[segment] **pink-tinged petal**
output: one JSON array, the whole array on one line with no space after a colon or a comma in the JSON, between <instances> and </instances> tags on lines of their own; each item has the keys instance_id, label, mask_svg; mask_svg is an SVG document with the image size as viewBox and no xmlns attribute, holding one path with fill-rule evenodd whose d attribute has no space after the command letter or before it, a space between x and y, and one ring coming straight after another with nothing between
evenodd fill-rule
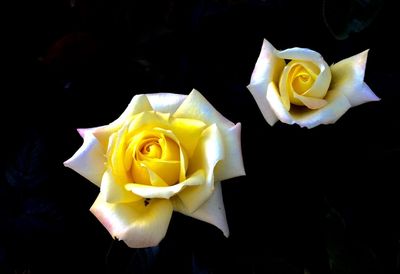
<instances>
[{"instance_id":1,"label":"pink-tinged petal","mask_svg":"<svg viewBox=\"0 0 400 274\"><path fill-rule=\"evenodd\" d=\"M83 144L75 153L71 158L64 162L64 165L72 169L99 187L101 183L102 177L105 170L105 164L106 160L105 156L105 152L100 144L97 139L93 136L92 131L95 129L80 129L79 132L83 136L84 140Z\"/></svg>"},{"instance_id":2,"label":"pink-tinged petal","mask_svg":"<svg viewBox=\"0 0 400 274\"><path fill-rule=\"evenodd\" d=\"M198 209L193 212L187 211L185 207L178 201L177 203L174 203L174 207L175 211L179 212L199 220L204 221L213 225L220 229L227 238L229 235L229 229L226 217L221 187L220 183L216 181L214 190L212 194L208 200L201 205Z\"/></svg>"},{"instance_id":3,"label":"pink-tinged petal","mask_svg":"<svg viewBox=\"0 0 400 274\"><path fill-rule=\"evenodd\" d=\"M214 169L218 162L224 159L224 147L221 134L216 125L214 124L205 129L197 147L189 164L188 171L188 175L199 170L204 170L206 178L205 182L203 184L189 187L182 190L178 195L183 204L188 212L192 212L199 208L210 196L214 189Z\"/></svg>"},{"instance_id":4,"label":"pink-tinged petal","mask_svg":"<svg viewBox=\"0 0 400 274\"><path fill-rule=\"evenodd\" d=\"M217 164L214 171L215 179L217 181L219 181L245 175L245 172L243 162L241 146L241 124L237 123L236 125L230 128L225 132L224 139L224 159Z\"/></svg>"},{"instance_id":5,"label":"pink-tinged petal","mask_svg":"<svg viewBox=\"0 0 400 274\"><path fill-rule=\"evenodd\" d=\"M339 93L337 90L330 90L328 94L325 99L328 102L327 105L322 108L316 110L312 110L306 111L302 114L301 112L293 114L294 119L296 123L303 127L312 128L321 124L333 124L351 107L350 103L344 95Z\"/></svg>"},{"instance_id":6,"label":"pink-tinged petal","mask_svg":"<svg viewBox=\"0 0 400 274\"><path fill-rule=\"evenodd\" d=\"M165 199L160 199L142 200L137 202L114 204L106 202L104 196L100 193L90 210L105 227L113 237L123 240L130 248L141 248L155 246L165 237L172 214L173 210L171 202Z\"/></svg>"},{"instance_id":7,"label":"pink-tinged petal","mask_svg":"<svg viewBox=\"0 0 400 274\"><path fill-rule=\"evenodd\" d=\"M106 170L102 178L101 189L99 190L103 193L105 201L109 203L125 203L137 201L143 199L142 197L136 195L129 191L125 190L125 184L119 183L117 181L110 170Z\"/></svg>"},{"instance_id":8,"label":"pink-tinged petal","mask_svg":"<svg viewBox=\"0 0 400 274\"><path fill-rule=\"evenodd\" d=\"M175 185L162 187L138 184L127 184L125 187L126 190L140 196L144 198L161 198L168 199L175 195L184 189L189 186L193 186L203 184L205 181L205 175L203 170L199 170L193 174L188 178L184 181Z\"/></svg>"},{"instance_id":9,"label":"pink-tinged petal","mask_svg":"<svg viewBox=\"0 0 400 274\"><path fill-rule=\"evenodd\" d=\"M275 54L276 49L268 41L264 39L261 51L256 63L255 67L252 73L250 83L247 87L251 93L255 100L265 119L271 126L277 122L278 120L271 107L266 100L268 86L270 82L279 83L279 77L283 70L285 66L285 61L282 59L277 57Z\"/></svg>"},{"instance_id":10,"label":"pink-tinged petal","mask_svg":"<svg viewBox=\"0 0 400 274\"><path fill-rule=\"evenodd\" d=\"M187 95L176 94L170 93L155 93L153 94L146 94L147 97L151 104L153 109L158 112L173 113L174 113L181 104L185 99Z\"/></svg>"},{"instance_id":11,"label":"pink-tinged petal","mask_svg":"<svg viewBox=\"0 0 400 274\"><path fill-rule=\"evenodd\" d=\"M346 96L350 102L352 106L356 106L370 101L378 101L380 100L364 82L364 78L366 65L368 54L368 49L366 51L345 59L331 66L332 75L332 79L331 88L337 90Z\"/></svg>"},{"instance_id":12,"label":"pink-tinged petal","mask_svg":"<svg viewBox=\"0 0 400 274\"><path fill-rule=\"evenodd\" d=\"M261 51L257 61L251 77L250 86L256 85L262 83L264 84L264 89L263 93L266 94L266 89L268 84L272 81L278 83L280 75L285 65L285 60L276 56L275 52L277 52L275 48L268 41L264 39Z\"/></svg>"}]
</instances>

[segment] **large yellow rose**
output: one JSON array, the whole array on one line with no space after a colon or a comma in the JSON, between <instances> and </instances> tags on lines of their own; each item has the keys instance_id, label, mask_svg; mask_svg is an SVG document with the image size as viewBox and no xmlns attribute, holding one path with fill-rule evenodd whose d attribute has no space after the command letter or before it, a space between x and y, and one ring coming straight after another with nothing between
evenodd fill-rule
<instances>
[{"instance_id":1,"label":"large yellow rose","mask_svg":"<svg viewBox=\"0 0 400 274\"><path fill-rule=\"evenodd\" d=\"M136 95L123 113L117 120L106 126L78 130L85 141L80 149L64 164L100 187L100 193L90 210L108 230L112 236L125 241L128 246L137 248L157 245L164 237L174 210L203 221L213 224L223 231L226 237L229 233L222 197L220 181L244 174L240 138L241 124L234 124L225 118L197 91L193 90L188 96L167 93Z\"/></svg>"},{"instance_id":2,"label":"large yellow rose","mask_svg":"<svg viewBox=\"0 0 400 274\"><path fill-rule=\"evenodd\" d=\"M248 88L255 99L266 121L271 125L275 124L278 120L290 124L297 124L303 127L311 128L321 124L330 124L335 122L351 107L371 101L378 101L379 99L371 90L364 81L364 76L368 50L344 60L331 66L327 64L319 53L305 48L292 48L281 51L275 49L268 41L264 40L262 49L252 74Z\"/></svg>"}]
</instances>

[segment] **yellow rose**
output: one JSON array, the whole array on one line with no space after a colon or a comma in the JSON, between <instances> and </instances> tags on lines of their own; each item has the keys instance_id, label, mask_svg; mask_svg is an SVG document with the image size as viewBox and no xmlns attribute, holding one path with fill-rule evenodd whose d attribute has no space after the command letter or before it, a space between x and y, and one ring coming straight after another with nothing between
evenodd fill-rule
<instances>
[{"instance_id":1,"label":"yellow rose","mask_svg":"<svg viewBox=\"0 0 400 274\"><path fill-rule=\"evenodd\" d=\"M188 96L167 93L136 95L121 116L115 121L105 126L78 130L85 142L77 152L64 164L100 187L100 193L90 210L108 230L112 236L124 241L128 246L138 248L156 245L165 237L173 210L217 226L227 238L229 234L222 197L220 181L238 176L244 175L240 138L241 125L232 123L224 117L197 91L193 90Z\"/></svg>"},{"instance_id":2,"label":"yellow rose","mask_svg":"<svg viewBox=\"0 0 400 274\"><path fill-rule=\"evenodd\" d=\"M365 70L368 50L344 60L329 67L320 54L309 49L303 48L292 48L281 51L275 49L268 41L264 40L262 49L252 74L250 83L248 87L267 122L272 126L278 120L290 124L297 124L303 127L312 128L321 124L330 124L335 122L350 108L367 102L380 100L372 91L364 81Z\"/></svg>"}]
</instances>

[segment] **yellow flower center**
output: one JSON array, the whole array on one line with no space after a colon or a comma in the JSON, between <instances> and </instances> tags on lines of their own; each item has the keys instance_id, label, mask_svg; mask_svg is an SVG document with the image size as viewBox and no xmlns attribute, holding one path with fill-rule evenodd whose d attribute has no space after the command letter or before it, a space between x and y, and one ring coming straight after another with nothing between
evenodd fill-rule
<instances>
[{"instance_id":1,"label":"yellow flower center","mask_svg":"<svg viewBox=\"0 0 400 274\"><path fill-rule=\"evenodd\" d=\"M299 60L292 60L287 64L283 70L279 80L279 90L285 110L290 110L290 105L292 104L300 106L305 106L311 109L317 109L326 105L326 101L323 99L326 95L330 80L330 74L320 79L320 68L315 64L309 61ZM317 83L319 78L319 83Z\"/></svg>"}]
</instances>

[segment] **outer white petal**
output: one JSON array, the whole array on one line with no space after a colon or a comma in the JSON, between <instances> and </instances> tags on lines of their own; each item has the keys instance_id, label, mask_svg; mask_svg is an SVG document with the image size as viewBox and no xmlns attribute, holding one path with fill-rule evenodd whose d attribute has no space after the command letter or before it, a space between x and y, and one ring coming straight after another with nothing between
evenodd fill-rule
<instances>
[{"instance_id":1,"label":"outer white petal","mask_svg":"<svg viewBox=\"0 0 400 274\"><path fill-rule=\"evenodd\" d=\"M268 41L264 39L261 51L252 74L251 78L250 83L247 87L250 91L254 98L266 121L272 126L278 120L276 116L270 106L266 101L266 97L268 85L271 81L278 83L280 74L285 66L285 63L283 59L277 57L275 54L276 49Z\"/></svg>"},{"instance_id":2,"label":"outer white petal","mask_svg":"<svg viewBox=\"0 0 400 274\"><path fill-rule=\"evenodd\" d=\"M297 124L303 127L312 128L321 124L331 124L337 121L351 106L347 99L344 95L339 93L338 90L330 90L326 97L327 105L320 109L316 110L306 110L302 112L296 112L292 111L289 113L284 107L277 90L275 85L271 83L268 90L267 98L270 103L274 108L275 113L279 118L283 122L289 124Z\"/></svg>"},{"instance_id":3,"label":"outer white petal","mask_svg":"<svg viewBox=\"0 0 400 274\"><path fill-rule=\"evenodd\" d=\"M159 187L147 185L135 184L127 184L125 187L126 190L142 197L147 198L161 198L168 199L174 195L178 193L183 189L189 186L199 185L205 183L205 175L203 170L198 170L186 180L182 182L172 186Z\"/></svg>"},{"instance_id":4,"label":"outer white petal","mask_svg":"<svg viewBox=\"0 0 400 274\"><path fill-rule=\"evenodd\" d=\"M100 187L101 182L103 174L105 170L105 164L106 160L105 156L105 152L100 144L97 139L93 136L92 131L97 128L92 128L90 129L79 129L78 131L84 139L83 145L79 148L71 158L64 162L64 165L72 169L96 185Z\"/></svg>"},{"instance_id":5,"label":"outer white petal","mask_svg":"<svg viewBox=\"0 0 400 274\"><path fill-rule=\"evenodd\" d=\"M282 59L295 60L301 60L314 62L317 65L323 62L325 62L324 61L321 55L317 52L310 49L294 47L295 48L291 48L284 50L280 51L275 49L274 53L276 56Z\"/></svg>"},{"instance_id":6,"label":"outer white petal","mask_svg":"<svg viewBox=\"0 0 400 274\"><path fill-rule=\"evenodd\" d=\"M245 175L245 172L243 162L241 146L241 124L237 123L234 127L229 128L224 135L224 159L217 164L214 171L215 179L217 181L219 181Z\"/></svg>"},{"instance_id":7,"label":"outer white petal","mask_svg":"<svg viewBox=\"0 0 400 274\"><path fill-rule=\"evenodd\" d=\"M172 204L169 200L161 199L153 199L146 205L143 200L132 203L113 204L105 202L104 196L100 193L90 210L106 228L112 236L124 241L129 247L136 248L141 248L155 246L163 239L167 231L173 210Z\"/></svg>"},{"instance_id":8,"label":"outer white petal","mask_svg":"<svg viewBox=\"0 0 400 274\"><path fill-rule=\"evenodd\" d=\"M219 179L227 179L233 177L240 176L245 174L241 155L240 134L240 124L236 125L227 119L214 108L197 90L193 90L182 103L173 116L179 118L184 118L197 119L209 125L216 124L223 140L223 147L225 151L225 156L223 156L223 162L218 169L219 175Z\"/></svg>"},{"instance_id":9,"label":"outer white petal","mask_svg":"<svg viewBox=\"0 0 400 274\"><path fill-rule=\"evenodd\" d=\"M366 51L343 60L338 63L331 66L332 76L332 81L331 88L337 89L341 93L345 95L350 102L352 106L356 106L370 101L378 101L380 100L364 82L364 77L367 58L368 54L368 49Z\"/></svg>"},{"instance_id":10,"label":"outer white petal","mask_svg":"<svg viewBox=\"0 0 400 274\"><path fill-rule=\"evenodd\" d=\"M295 122L292 117L290 113L287 111L282 102L276 85L274 82L270 82L268 86L267 91L266 99L277 117L281 121L288 124L294 124Z\"/></svg>"},{"instance_id":11,"label":"outer white petal","mask_svg":"<svg viewBox=\"0 0 400 274\"><path fill-rule=\"evenodd\" d=\"M267 95L267 88L268 84L263 82L256 84L247 86L254 98L261 112L268 124L272 126L278 121L278 117L276 116L269 103L266 99Z\"/></svg>"},{"instance_id":12,"label":"outer white petal","mask_svg":"<svg viewBox=\"0 0 400 274\"><path fill-rule=\"evenodd\" d=\"M146 95L152 106L152 107L155 111L169 113L174 113L181 104L183 101L187 96L187 95L176 94L170 93L156 93L152 94L146 94Z\"/></svg>"},{"instance_id":13,"label":"outer white petal","mask_svg":"<svg viewBox=\"0 0 400 274\"><path fill-rule=\"evenodd\" d=\"M222 192L220 183L217 181L213 192L209 199L201 206L195 211L191 213L187 211L185 207L184 207L179 203L174 203L174 209L179 212L199 220L204 221L213 225L219 228L227 238L229 235L229 229L227 221L226 216L223 200Z\"/></svg>"}]
</instances>

